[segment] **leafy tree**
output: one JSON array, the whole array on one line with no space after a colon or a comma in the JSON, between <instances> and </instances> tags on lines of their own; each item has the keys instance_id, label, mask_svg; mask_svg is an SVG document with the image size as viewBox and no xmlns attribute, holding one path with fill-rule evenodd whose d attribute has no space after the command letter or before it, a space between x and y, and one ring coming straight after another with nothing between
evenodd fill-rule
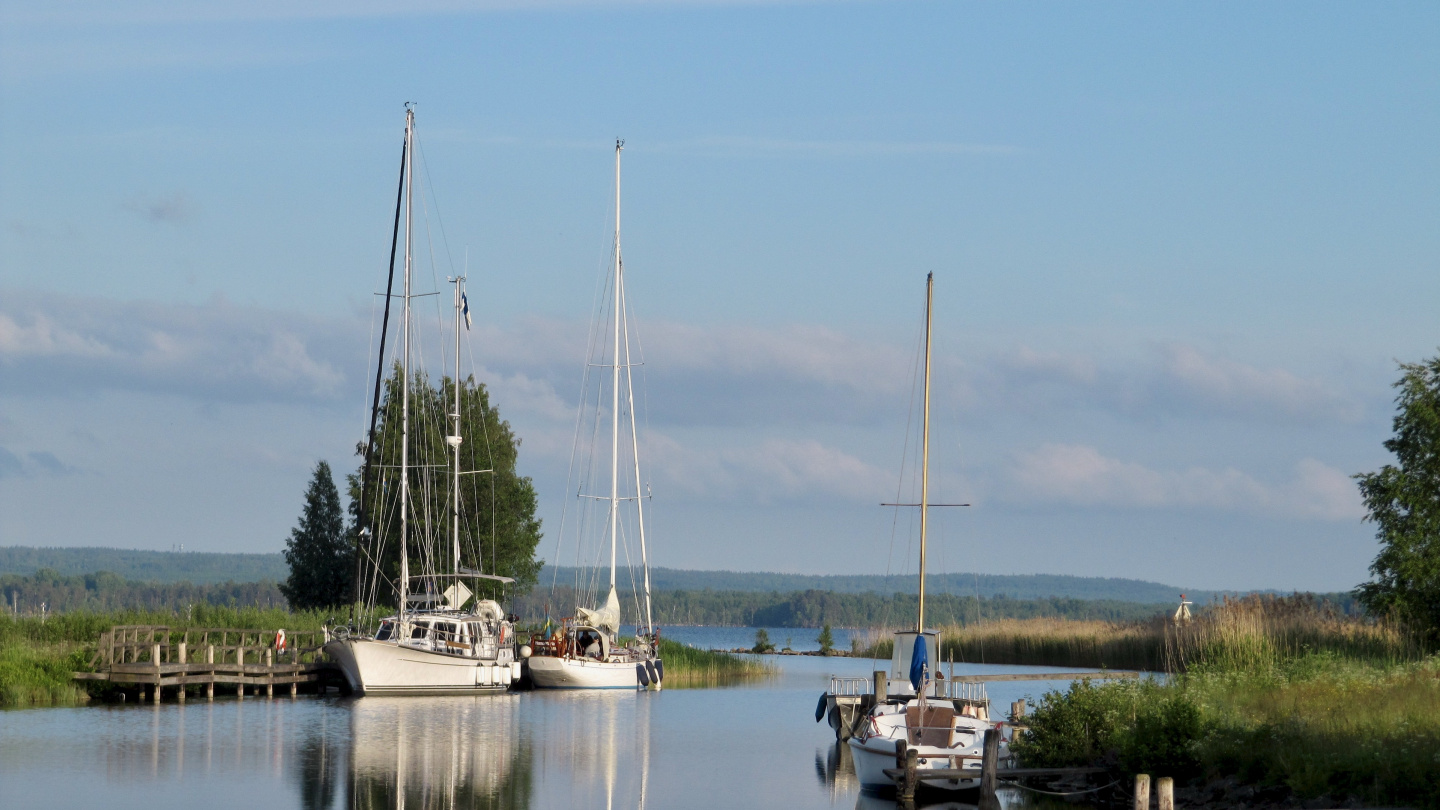
<instances>
[{"instance_id":1,"label":"leafy tree","mask_svg":"<svg viewBox=\"0 0 1440 810\"><path fill-rule=\"evenodd\" d=\"M755 644L752 649L752 653L765 653L773 651L775 648L769 638L768 633L765 628L759 628L756 633Z\"/></svg>"},{"instance_id":2,"label":"leafy tree","mask_svg":"<svg viewBox=\"0 0 1440 810\"><path fill-rule=\"evenodd\" d=\"M318 462L305 495L305 503L298 526L292 530L284 555L290 567L289 578L280 588L293 609L323 608L347 603L350 599L354 548L345 531L344 515L329 464L323 460Z\"/></svg>"},{"instance_id":3,"label":"leafy tree","mask_svg":"<svg viewBox=\"0 0 1440 810\"><path fill-rule=\"evenodd\" d=\"M520 440L491 404L487 388L471 376L460 385L460 517L460 566L516 579L510 595L525 594L536 584L542 563L534 558L541 536L541 522L535 515L538 500L531 479L516 472ZM429 559L440 573L455 568L451 526L453 455L445 437L454 429L455 382L444 376L436 386L422 373L415 373L410 382L409 488L411 505L409 543L412 576L420 574L417 560ZM402 378L398 363L385 382L375 440L367 522L372 533L368 547L381 566L380 599L396 599L400 569L400 476L402 420ZM348 480L354 518L361 500L364 443L356 447L363 460ZM480 597L500 597L500 589L481 580Z\"/></svg>"},{"instance_id":4,"label":"leafy tree","mask_svg":"<svg viewBox=\"0 0 1440 810\"><path fill-rule=\"evenodd\" d=\"M1368 511L1368 520L1376 524L1382 548L1370 567L1374 579L1357 587L1354 594L1372 612L1397 618L1432 643L1440 634L1440 356L1415 364L1401 364L1402 378L1394 384L1399 391L1392 437L1384 445L1396 458L1396 465L1386 465L1377 472L1355 475Z\"/></svg>"},{"instance_id":5,"label":"leafy tree","mask_svg":"<svg viewBox=\"0 0 1440 810\"><path fill-rule=\"evenodd\" d=\"M834 638L829 624L825 624L822 629L818 637L819 649L822 655L828 656L833 649L834 645Z\"/></svg>"}]
</instances>

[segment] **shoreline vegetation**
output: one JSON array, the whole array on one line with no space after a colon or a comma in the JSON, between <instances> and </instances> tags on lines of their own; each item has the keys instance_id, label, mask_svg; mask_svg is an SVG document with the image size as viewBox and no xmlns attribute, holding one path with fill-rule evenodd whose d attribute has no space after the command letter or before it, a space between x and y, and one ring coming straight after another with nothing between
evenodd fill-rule
<instances>
[{"instance_id":1,"label":"shoreline vegetation","mask_svg":"<svg viewBox=\"0 0 1440 810\"><path fill-rule=\"evenodd\" d=\"M318 631L335 616L344 615L343 610L289 611L277 608L238 608L200 604L183 611L140 610L60 613L43 616L0 614L0 708L73 706L108 697L119 689L104 682L75 682L72 672L91 670L99 635L117 625L159 625L176 629L214 627L267 630ZM774 665L731 654L698 649L662 637L662 658L666 663L666 685L677 689L719 686L771 677L779 672Z\"/></svg>"},{"instance_id":2,"label":"shoreline vegetation","mask_svg":"<svg viewBox=\"0 0 1440 810\"><path fill-rule=\"evenodd\" d=\"M1150 670L1170 677L1114 682L1076 681L1068 690L1045 693L1022 723L1030 728L1013 747L1024 765L1038 767L1102 765L1128 777L1136 773L1175 777L1184 792L1176 796L1186 807L1392 805L1440 807L1440 660L1392 623L1346 614L1311 596L1233 598L1201 610L1184 626L1165 618L1133 623L1073 622L1039 619L942 628L941 661L974 662ZM869 644L863 654L889 657L889 641Z\"/></svg>"}]
</instances>

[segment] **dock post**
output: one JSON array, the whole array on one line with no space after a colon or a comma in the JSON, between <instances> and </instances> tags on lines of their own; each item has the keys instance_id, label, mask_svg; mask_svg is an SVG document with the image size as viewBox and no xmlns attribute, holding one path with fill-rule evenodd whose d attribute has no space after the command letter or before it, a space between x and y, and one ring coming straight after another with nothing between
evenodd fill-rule
<instances>
[{"instance_id":1,"label":"dock post","mask_svg":"<svg viewBox=\"0 0 1440 810\"><path fill-rule=\"evenodd\" d=\"M244 677L244 656L245 652L243 646L236 646L236 658L239 671L237 690L237 698L243 700L245 688Z\"/></svg>"},{"instance_id":2,"label":"dock post","mask_svg":"<svg viewBox=\"0 0 1440 810\"><path fill-rule=\"evenodd\" d=\"M874 687L875 699L877 704L882 703L886 700L888 685L886 672L883 670L875 670L873 674L874 678Z\"/></svg>"},{"instance_id":3,"label":"dock post","mask_svg":"<svg viewBox=\"0 0 1440 810\"><path fill-rule=\"evenodd\" d=\"M298 682L292 681L289 686L290 686L290 698L296 698L298 693Z\"/></svg>"},{"instance_id":4,"label":"dock post","mask_svg":"<svg viewBox=\"0 0 1440 810\"><path fill-rule=\"evenodd\" d=\"M1135 775L1133 810L1149 810L1150 796L1150 776L1147 774L1139 774Z\"/></svg>"},{"instance_id":5,"label":"dock post","mask_svg":"<svg viewBox=\"0 0 1440 810\"><path fill-rule=\"evenodd\" d=\"M268 670L266 677L266 698L274 698L274 689L273 658L274 650L268 647L265 651L265 664Z\"/></svg>"},{"instance_id":6,"label":"dock post","mask_svg":"<svg viewBox=\"0 0 1440 810\"><path fill-rule=\"evenodd\" d=\"M1000 805L996 795L998 784L997 772L998 764L998 747L1000 739L1000 733L997 729L991 728L986 730L984 735L980 792L978 805L980 810L1000 810Z\"/></svg>"},{"instance_id":7,"label":"dock post","mask_svg":"<svg viewBox=\"0 0 1440 810\"><path fill-rule=\"evenodd\" d=\"M900 793L900 801L909 803L913 801L918 784L918 750L906 748L904 760L904 773Z\"/></svg>"},{"instance_id":8,"label":"dock post","mask_svg":"<svg viewBox=\"0 0 1440 810\"><path fill-rule=\"evenodd\" d=\"M152 662L155 668L155 678L152 699L154 703L158 704L161 699L161 645L158 643L154 643L151 648Z\"/></svg>"},{"instance_id":9,"label":"dock post","mask_svg":"<svg viewBox=\"0 0 1440 810\"><path fill-rule=\"evenodd\" d=\"M188 643L183 641L178 643L178 660L182 665L188 663ZM177 698L180 702L184 702L186 698L186 684L182 681L177 692ZM188 668L181 670L181 675L188 675Z\"/></svg>"},{"instance_id":10,"label":"dock post","mask_svg":"<svg viewBox=\"0 0 1440 810\"><path fill-rule=\"evenodd\" d=\"M1157 781L1158 805L1160 810L1174 810L1173 791L1173 778L1169 777L1160 777Z\"/></svg>"},{"instance_id":11,"label":"dock post","mask_svg":"<svg viewBox=\"0 0 1440 810\"><path fill-rule=\"evenodd\" d=\"M206 689L206 696L207 700L213 701L214 697L214 680L215 674L213 669L215 648L213 644L207 646L206 653L206 663L213 666L208 667Z\"/></svg>"}]
</instances>

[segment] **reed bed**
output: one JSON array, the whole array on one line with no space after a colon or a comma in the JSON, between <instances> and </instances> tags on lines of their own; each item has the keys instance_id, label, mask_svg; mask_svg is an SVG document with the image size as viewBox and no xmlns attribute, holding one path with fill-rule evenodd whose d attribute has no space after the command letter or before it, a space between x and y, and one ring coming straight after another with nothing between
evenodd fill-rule
<instances>
[{"instance_id":1,"label":"reed bed","mask_svg":"<svg viewBox=\"0 0 1440 810\"><path fill-rule=\"evenodd\" d=\"M1386 665L1419 660L1425 651L1395 624L1342 613L1331 604L1306 595L1283 596L1253 595L1200 608L1188 623L1178 624L1165 615L1143 622L1113 622L1049 618L1009 619L941 627L941 659L959 662L1146 670L1176 673L1203 670L1252 670L1269 668L1298 657L1320 653ZM874 657L890 657L891 643L887 631L869 631L858 638L859 652Z\"/></svg>"},{"instance_id":2,"label":"reed bed","mask_svg":"<svg viewBox=\"0 0 1440 810\"><path fill-rule=\"evenodd\" d=\"M673 688L707 688L732 685L775 677L779 675L779 668L773 664L734 654L700 649L662 638L659 653L665 669L665 686Z\"/></svg>"}]
</instances>

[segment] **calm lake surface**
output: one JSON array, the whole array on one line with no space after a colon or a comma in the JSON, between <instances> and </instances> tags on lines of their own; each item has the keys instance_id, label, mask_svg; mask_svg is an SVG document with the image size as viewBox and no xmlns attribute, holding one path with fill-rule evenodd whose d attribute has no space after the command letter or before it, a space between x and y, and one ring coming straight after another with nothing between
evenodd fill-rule
<instances>
[{"instance_id":1,"label":"calm lake surface","mask_svg":"<svg viewBox=\"0 0 1440 810\"><path fill-rule=\"evenodd\" d=\"M202 808L493 808L894 808L893 800L860 795L846 751L812 712L831 675L866 676L875 668L869 659L766 656L782 668L782 676L764 683L705 690L668 689L660 692L537 692L462 698L253 698L150 705L113 705L0 712L0 807ZM755 628L673 628L669 637L703 647L753 644ZM1018 698L1065 686L1064 682L992 683L989 692L997 712ZM771 629L771 641L814 650L817 630ZM1043 668L955 664L955 673L1047 671Z\"/></svg>"}]
</instances>

